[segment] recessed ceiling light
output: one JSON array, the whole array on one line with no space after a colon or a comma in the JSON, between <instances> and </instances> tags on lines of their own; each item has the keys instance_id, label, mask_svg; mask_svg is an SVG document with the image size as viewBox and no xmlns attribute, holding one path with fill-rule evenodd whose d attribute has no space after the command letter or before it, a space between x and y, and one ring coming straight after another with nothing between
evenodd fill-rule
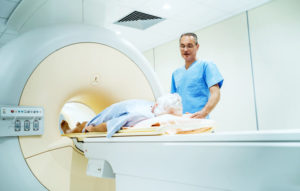
<instances>
[{"instance_id":1,"label":"recessed ceiling light","mask_svg":"<svg viewBox=\"0 0 300 191\"><path fill-rule=\"evenodd\" d=\"M120 35L122 33L119 31L114 32L118 35Z\"/></svg>"},{"instance_id":2,"label":"recessed ceiling light","mask_svg":"<svg viewBox=\"0 0 300 191\"><path fill-rule=\"evenodd\" d=\"M171 8L170 4L166 3L163 5L163 9L168 10Z\"/></svg>"}]
</instances>

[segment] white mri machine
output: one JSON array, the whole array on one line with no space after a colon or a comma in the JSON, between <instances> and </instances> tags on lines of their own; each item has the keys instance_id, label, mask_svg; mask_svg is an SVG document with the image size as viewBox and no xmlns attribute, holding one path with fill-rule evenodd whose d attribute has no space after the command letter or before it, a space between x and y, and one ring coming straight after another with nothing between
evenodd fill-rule
<instances>
[{"instance_id":1,"label":"white mri machine","mask_svg":"<svg viewBox=\"0 0 300 191\"><path fill-rule=\"evenodd\" d=\"M75 26L60 26L36 29L21 36L0 49L0 81L1 85L0 102L1 109L0 138L0 165L1 169L0 190L63 190L91 190L146 191L158 190L169 191L200 191L232 190L236 191L257 190L300 190L300 132L268 132L220 133L195 135L149 136L101 138L86 138L81 142L61 136L59 126L60 110L66 102L76 102L84 104L97 113L111 104L124 99L137 98L153 100L163 93L158 81L146 60L136 49L113 33L107 30L86 26ZM24 130L26 121L30 125ZM16 130L16 126L21 128Z\"/></svg>"}]
</instances>

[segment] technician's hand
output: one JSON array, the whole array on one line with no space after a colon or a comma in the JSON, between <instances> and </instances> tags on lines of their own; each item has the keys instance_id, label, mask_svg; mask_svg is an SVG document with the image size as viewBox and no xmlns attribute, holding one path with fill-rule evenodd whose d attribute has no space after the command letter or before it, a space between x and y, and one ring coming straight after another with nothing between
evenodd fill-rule
<instances>
[{"instance_id":1,"label":"technician's hand","mask_svg":"<svg viewBox=\"0 0 300 191\"><path fill-rule=\"evenodd\" d=\"M191 115L191 118L196 118L200 119L205 118L208 114L208 113L202 110L200 111L199 111Z\"/></svg>"}]
</instances>

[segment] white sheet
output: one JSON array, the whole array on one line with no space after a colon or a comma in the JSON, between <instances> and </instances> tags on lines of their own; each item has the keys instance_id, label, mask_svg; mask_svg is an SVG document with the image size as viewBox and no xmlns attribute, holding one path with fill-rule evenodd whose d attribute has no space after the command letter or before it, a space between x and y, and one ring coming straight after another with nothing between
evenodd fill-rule
<instances>
[{"instance_id":1,"label":"white sheet","mask_svg":"<svg viewBox=\"0 0 300 191\"><path fill-rule=\"evenodd\" d=\"M132 131L136 130L138 131L142 129L152 129L152 128L158 131L163 131L167 133L165 134L174 134L183 133L188 131L192 132L201 129L203 129L205 133L205 131L207 131L203 128L211 128L206 130L211 132L214 127L215 127L215 123L213 120L209 119L196 119L190 118L190 115L176 116L168 114L164 114L157 117L142 121L132 127L124 128L122 129L127 129Z\"/></svg>"}]
</instances>

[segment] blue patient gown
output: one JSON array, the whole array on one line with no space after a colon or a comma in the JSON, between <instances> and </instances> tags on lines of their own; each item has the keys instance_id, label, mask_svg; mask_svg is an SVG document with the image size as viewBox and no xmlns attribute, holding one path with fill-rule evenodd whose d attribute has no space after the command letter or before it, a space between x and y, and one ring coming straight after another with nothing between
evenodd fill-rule
<instances>
[{"instance_id":1,"label":"blue patient gown","mask_svg":"<svg viewBox=\"0 0 300 191\"><path fill-rule=\"evenodd\" d=\"M108 107L92 119L87 125L87 126L91 125L95 126L105 122L107 126L107 137L109 138L115 133L121 129L121 127L125 126L129 127L134 125L141 121L147 119L152 118L155 116L154 115L151 111L154 104L154 103L150 101L140 100L129 100L125 101L119 102Z\"/></svg>"},{"instance_id":2,"label":"blue patient gown","mask_svg":"<svg viewBox=\"0 0 300 191\"><path fill-rule=\"evenodd\" d=\"M173 72L172 76L171 93L177 93L181 96L182 100L183 109L183 113L189 112L190 113L194 113L200 111L206 104L209 98L210 94L209 88L217 83L221 89L223 82L223 78L215 64L211 62L196 60L187 70L184 66L179 68Z\"/></svg>"}]
</instances>

